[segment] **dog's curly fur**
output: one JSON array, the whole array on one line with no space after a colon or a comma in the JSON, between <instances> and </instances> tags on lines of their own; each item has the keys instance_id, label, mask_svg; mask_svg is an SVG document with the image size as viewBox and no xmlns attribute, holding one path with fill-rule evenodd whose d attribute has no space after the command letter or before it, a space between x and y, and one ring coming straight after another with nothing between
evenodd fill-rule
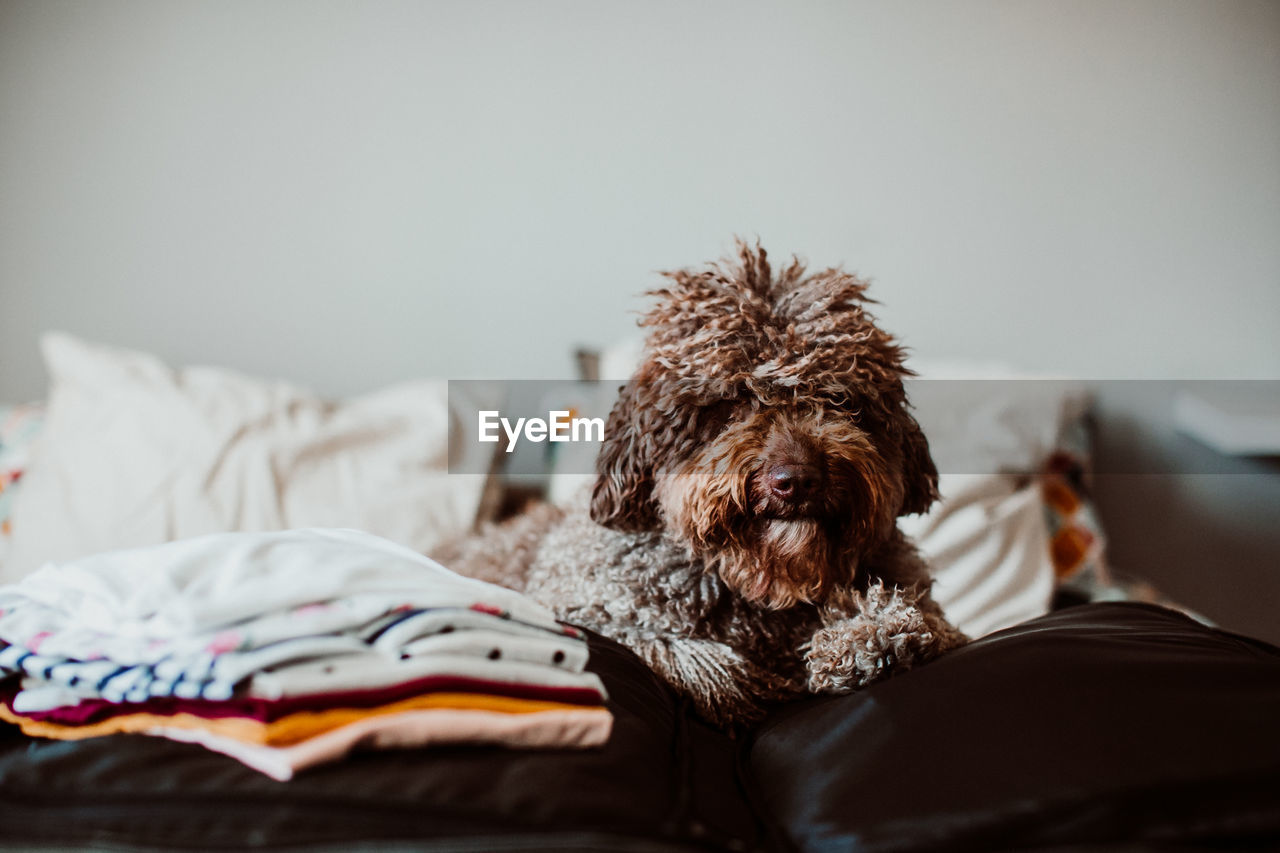
<instances>
[{"instance_id":1,"label":"dog's curly fur","mask_svg":"<svg viewBox=\"0 0 1280 853\"><path fill-rule=\"evenodd\" d=\"M907 407L902 350L867 313L866 281L834 268L811 274L795 259L775 275L762 248L739 242L737 256L699 269L667 272L668 285L652 293L658 303L640 322L650 329L643 361L610 413L593 492L567 509L541 505L504 525L443 549L437 556L457 571L524 591L553 609L560 619L595 630L630 647L715 724L747 723L759 717L767 703L806 693L845 693L966 642L931 599L925 563L896 527L897 516L925 511L935 499L937 474L924 437Z\"/></svg>"}]
</instances>

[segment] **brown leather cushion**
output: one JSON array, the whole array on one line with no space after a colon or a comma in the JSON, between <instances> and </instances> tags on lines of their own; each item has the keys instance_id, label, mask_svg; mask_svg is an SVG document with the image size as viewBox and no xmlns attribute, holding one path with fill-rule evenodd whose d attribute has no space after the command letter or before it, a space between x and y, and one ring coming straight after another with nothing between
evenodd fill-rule
<instances>
[{"instance_id":1,"label":"brown leather cushion","mask_svg":"<svg viewBox=\"0 0 1280 853\"><path fill-rule=\"evenodd\" d=\"M1124 842L1191 842L1270 847L1280 841L1280 649L1200 625L1181 615L1149 604L1098 604L1064 610L992 635L925 666L850 696L813 700L781 710L759 730L749 760L761 804L800 850L982 850Z\"/></svg>"}]
</instances>

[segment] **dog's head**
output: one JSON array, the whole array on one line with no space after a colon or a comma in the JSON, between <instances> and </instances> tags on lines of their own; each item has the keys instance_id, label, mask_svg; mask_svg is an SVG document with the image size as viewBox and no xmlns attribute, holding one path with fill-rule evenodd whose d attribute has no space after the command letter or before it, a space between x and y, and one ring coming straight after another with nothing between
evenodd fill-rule
<instances>
[{"instance_id":1,"label":"dog's head","mask_svg":"<svg viewBox=\"0 0 1280 853\"><path fill-rule=\"evenodd\" d=\"M703 268L665 273L669 285L653 293L659 302L640 322L650 329L642 365L622 391L607 423L590 510L595 521L618 530L659 530L682 540L739 595L762 606L779 609L803 602L819 602L835 588L852 583L860 557L891 537L897 516L925 511L936 497L937 474L924 437L907 407L902 349L867 314L866 282L835 268L809 274L796 258L775 276L761 247L738 243L738 256Z\"/></svg>"}]
</instances>

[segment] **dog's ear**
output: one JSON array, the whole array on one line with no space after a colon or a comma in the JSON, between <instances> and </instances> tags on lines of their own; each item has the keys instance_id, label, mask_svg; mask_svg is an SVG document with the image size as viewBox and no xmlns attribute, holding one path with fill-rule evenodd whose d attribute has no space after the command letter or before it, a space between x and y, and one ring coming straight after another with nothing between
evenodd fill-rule
<instances>
[{"instance_id":1,"label":"dog's ear","mask_svg":"<svg viewBox=\"0 0 1280 853\"><path fill-rule=\"evenodd\" d=\"M604 441L596 463L597 478L593 490L590 511L591 516L598 524L614 529L635 532L658 529L660 525L657 508L653 500L653 464L655 457L655 446L662 424L653 421L660 415L641 398L645 396L647 371L642 370L621 389L619 398L611 410L605 429Z\"/></svg>"},{"instance_id":2,"label":"dog's ear","mask_svg":"<svg viewBox=\"0 0 1280 853\"><path fill-rule=\"evenodd\" d=\"M904 402L901 416L905 425L900 439L904 492L904 499L897 515L917 514L926 512L938 497L938 473L929 449L928 442L915 418L908 412Z\"/></svg>"}]
</instances>

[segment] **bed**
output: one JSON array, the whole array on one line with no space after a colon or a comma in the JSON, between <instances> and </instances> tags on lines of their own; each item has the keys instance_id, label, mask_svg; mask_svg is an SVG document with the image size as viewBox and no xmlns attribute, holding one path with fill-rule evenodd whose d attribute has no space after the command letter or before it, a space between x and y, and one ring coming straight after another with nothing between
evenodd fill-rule
<instances>
[{"instance_id":1,"label":"bed","mask_svg":"<svg viewBox=\"0 0 1280 853\"><path fill-rule=\"evenodd\" d=\"M995 383L957 407L946 384L920 389L916 409L938 456L946 459L962 436L984 435L984 463L943 466L943 500L928 515L904 521L938 571L937 595L951 617L977 639L959 652L850 696L816 698L779 707L753 732L735 737L707 726L629 652L604 638L588 635L589 667L607 687L613 734L602 748L533 751L461 746L359 752L281 783L197 746L123 733L71 742L33 738L0 723L0 846L6 849L609 850L878 850L1145 849L1193 845L1272 850L1280 839L1280 649L1222 630L1111 570L1103 528L1089 497L1088 398L1078 387L1045 383ZM450 458L449 425L466 415L442 382L417 382L337 402L299 388L215 368L174 369L152 356L53 334L43 344L52 384L46 401L0 409L0 579L13 582L46 561L225 530L356 526L421 552L500 513L504 485L497 465Z\"/></svg>"}]
</instances>

